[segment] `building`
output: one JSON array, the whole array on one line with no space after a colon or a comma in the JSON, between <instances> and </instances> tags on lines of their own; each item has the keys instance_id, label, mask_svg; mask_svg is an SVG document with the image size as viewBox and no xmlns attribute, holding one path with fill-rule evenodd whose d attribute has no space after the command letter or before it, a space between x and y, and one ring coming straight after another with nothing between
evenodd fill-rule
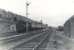
<instances>
[{"instance_id":1,"label":"building","mask_svg":"<svg viewBox=\"0 0 74 50\"><path fill-rule=\"evenodd\" d=\"M4 10L0 9L0 33L3 33L16 31L16 25L15 27L16 23L15 25L16 21L15 23L13 18L15 17L11 17L9 13Z\"/></svg>"},{"instance_id":2,"label":"building","mask_svg":"<svg viewBox=\"0 0 74 50\"><path fill-rule=\"evenodd\" d=\"M31 19L25 17L20 15L18 15L11 12L10 12L0 9L0 33L6 33L6 32L15 32L18 31L18 29L21 29L19 26L20 26L20 23L18 23L19 21L23 21L25 24L24 25L23 24L21 24L22 25L26 27L26 23L31 23L32 21ZM23 31L26 31L26 29L23 30ZM21 22L22 23L22 22ZM22 29L23 29L23 28Z\"/></svg>"},{"instance_id":3,"label":"building","mask_svg":"<svg viewBox=\"0 0 74 50\"><path fill-rule=\"evenodd\" d=\"M37 30L47 28L45 27L49 27L47 25L40 22L35 21L20 15L15 14L11 12L10 12L0 9L0 33L13 32L24 33L25 32Z\"/></svg>"},{"instance_id":4,"label":"building","mask_svg":"<svg viewBox=\"0 0 74 50\"><path fill-rule=\"evenodd\" d=\"M65 22L64 27L64 34L69 37L72 38L74 38L74 14L72 17Z\"/></svg>"}]
</instances>

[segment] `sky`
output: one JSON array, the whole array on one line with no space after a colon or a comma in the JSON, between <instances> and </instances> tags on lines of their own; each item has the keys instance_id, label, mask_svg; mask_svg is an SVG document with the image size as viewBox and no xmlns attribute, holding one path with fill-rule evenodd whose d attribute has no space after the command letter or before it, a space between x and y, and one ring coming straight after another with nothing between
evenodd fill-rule
<instances>
[{"instance_id":1,"label":"sky","mask_svg":"<svg viewBox=\"0 0 74 50\"><path fill-rule=\"evenodd\" d=\"M27 17L37 21L40 21L42 17L43 23L50 25L48 26L56 26L63 25L73 14L74 16L74 0L28 0L30 4L28 9L29 9L28 13L29 11L29 17ZM3 9L8 10L6 11L11 11L11 12L25 16L27 15L25 15L26 13L26 6L25 8L26 4L25 6L26 0L0 0L0 8Z\"/></svg>"}]
</instances>

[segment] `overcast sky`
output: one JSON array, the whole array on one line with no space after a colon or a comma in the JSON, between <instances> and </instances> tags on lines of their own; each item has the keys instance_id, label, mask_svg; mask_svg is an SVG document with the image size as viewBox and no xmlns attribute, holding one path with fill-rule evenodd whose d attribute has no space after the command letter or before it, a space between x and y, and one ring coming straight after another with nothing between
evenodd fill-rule
<instances>
[{"instance_id":1,"label":"overcast sky","mask_svg":"<svg viewBox=\"0 0 74 50\"><path fill-rule=\"evenodd\" d=\"M74 0L30 0L28 1L32 4L29 5L29 18L39 21L40 21L42 15L43 24L44 23L46 23L50 25L50 26L54 26L63 25L66 20L71 17L74 13ZM13 12L17 14L24 15L25 17L25 9L26 11L25 6L25 0L0 0L0 8L3 9Z\"/></svg>"}]
</instances>

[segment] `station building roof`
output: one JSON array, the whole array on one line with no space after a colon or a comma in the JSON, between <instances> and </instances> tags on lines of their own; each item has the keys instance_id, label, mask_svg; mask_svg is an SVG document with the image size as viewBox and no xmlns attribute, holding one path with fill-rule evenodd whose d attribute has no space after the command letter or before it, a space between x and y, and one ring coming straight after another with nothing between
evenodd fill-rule
<instances>
[{"instance_id":1,"label":"station building roof","mask_svg":"<svg viewBox=\"0 0 74 50\"><path fill-rule=\"evenodd\" d=\"M65 23L64 25L69 23L73 23L74 21L74 15L72 15Z\"/></svg>"}]
</instances>

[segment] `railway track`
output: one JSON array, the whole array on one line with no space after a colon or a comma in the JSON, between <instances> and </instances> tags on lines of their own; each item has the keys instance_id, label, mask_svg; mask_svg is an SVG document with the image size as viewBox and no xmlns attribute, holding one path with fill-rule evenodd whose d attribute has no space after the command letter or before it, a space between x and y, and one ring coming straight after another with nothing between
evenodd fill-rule
<instances>
[{"instance_id":1,"label":"railway track","mask_svg":"<svg viewBox=\"0 0 74 50\"><path fill-rule=\"evenodd\" d=\"M49 32L47 31L45 32L39 32L41 33L37 32L39 33L34 33L30 35L28 32L28 34L24 34L12 36L1 39L0 40L1 41L3 42L1 43L0 43L2 50L5 50L3 49L8 50L38 50L41 46L42 45L45 43L45 40L46 42L49 36Z\"/></svg>"},{"instance_id":2,"label":"railway track","mask_svg":"<svg viewBox=\"0 0 74 50\"><path fill-rule=\"evenodd\" d=\"M35 38L28 43L24 44L26 43L19 45L12 50L39 50L43 49L41 50L45 49L45 47L47 44L49 38L49 34L47 34L49 33L42 35L36 38Z\"/></svg>"}]
</instances>

